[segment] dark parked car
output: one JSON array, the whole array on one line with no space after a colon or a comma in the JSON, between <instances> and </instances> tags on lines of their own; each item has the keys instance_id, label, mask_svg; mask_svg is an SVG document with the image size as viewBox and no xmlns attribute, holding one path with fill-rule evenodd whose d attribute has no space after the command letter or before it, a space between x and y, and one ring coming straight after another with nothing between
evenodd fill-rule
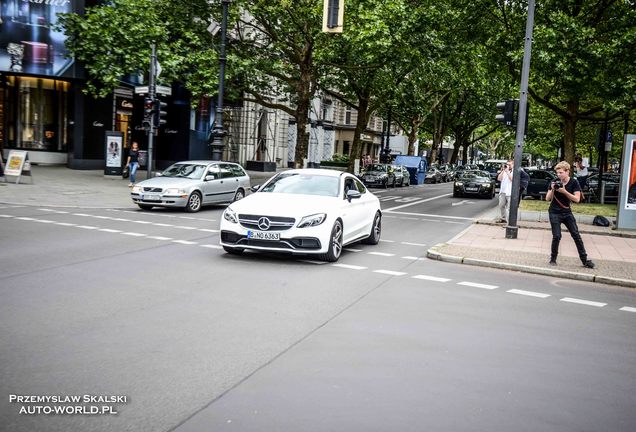
<instances>
[{"instance_id":1,"label":"dark parked car","mask_svg":"<svg viewBox=\"0 0 636 432\"><path fill-rule=\"evenodd\" d=\"M603 173L603 180L605 192L605 202L617 202L619 193L620 183L620 175L615 173ZM592 201L600 201L601 194L599 188L599 174L588 176L587 185L587 191L583 192L590 194L589 199Z\"/></svg>"},{"instance_id":2,"label":"dark parked car","mask_svg":"<svg viewBox=\"0 0 636 432\"><path fill-rule=\"evenodd\" d=\"M525 169L529 176L530 177L528 186L526 191L526 195L537 199L541 197L541 193L545 193L549 189L551 182L555 181L557 178L556 174L552 171L545 170L539 169Z\"/></svg>"},{"instance_id":3,"label":"dark parked car","mask_svg":"<svg viewBox=\"0 0 636 432\"><path fill-rule=\"evenodd\" d=\"M453 172L454 172L451 166L447 164L436 167L440 172L442 175L442 181L447 182L452 180Z\"/></svg>"},{"instance_id":4,"label":"dark parked car","mask_svg":"<svg viewBox=\"0 0 636 432\"><path fill-rule=\"evenodd\" d=\"M426 173L424 182L427 183L437 183L442 182L442 173L436 168L429 168Z\"/></svg>"},{"instance_id":5,"label":"dark parked car","mask_svg":"<svg viewBox=\"0 0 636 432\"><path fill-rule=\"evenodd\" d=\"M455 181L453 187L453 197L460 197L468 195L476 195L480 197L488 198L492 199L495 195L495 181L492 179L487 171L468 170L464 170L461 174Z\"/></svg>"},{"instance_id":6,"label":"dark parked car","mask_svg":"<svg viewBox=\"0 0 636 432\"><path fill-rule=\"evenodd\" d=\"M366 167L362 177L363 183L367 186L374 186L387 188L389 185L394 187L396 184L396 179L394 170L390 164L371 164Z\"/></svg>"},{"instance_id":7,"label":"dark parked car","mask_svg":"<svg viewBox=\"0 0 636 432\"><path fill-rule=\"evenodd\" d=\"M392 165L395 177L395 184L400 187L405 186L410 186L410 174L408 170L405 166L401 165Z\"/></svg>"}]
</instances>

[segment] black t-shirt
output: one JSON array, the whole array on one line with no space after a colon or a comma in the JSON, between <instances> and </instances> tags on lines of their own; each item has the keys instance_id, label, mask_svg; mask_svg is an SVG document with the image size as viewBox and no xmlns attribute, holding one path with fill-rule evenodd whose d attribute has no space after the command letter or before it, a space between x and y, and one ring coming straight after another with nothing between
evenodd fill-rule
<instances>
[{"instance_id":1,"label":"black t-shirt","mask_svg":"<svg viewBox=\"0 0 636 432\"><path fill-rule=\"evenodd\" d=\"M565 195L554 190L553 193L553 198L550 204L549 212L558 213L564 213L571 212L571 200ZM564 187L568 193L574 194L578 191L581 192L581 187L577 179L571 178L568 182Z\"/></svg>"},{"instance_id":2,"label":"black t-shirt","mask_svg":"<svg viewBox=\"0 0 636 432\"><path fill-rule=\"evenodd\" d=\"M137 163L138 163L138 159L139 151L131 150L130 149L129 155L130 159L130 163L136 162Z\"/></svg>"}]
</instances>

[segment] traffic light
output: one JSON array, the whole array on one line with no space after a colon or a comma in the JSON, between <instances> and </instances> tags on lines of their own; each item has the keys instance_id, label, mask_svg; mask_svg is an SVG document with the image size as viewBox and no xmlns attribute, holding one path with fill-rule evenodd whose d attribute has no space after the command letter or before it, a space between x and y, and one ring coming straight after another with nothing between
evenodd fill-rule
<instances>
[{"instance_id":1,"label":"traffic light","mask_svg":"<svg viewBox=\"0 0 636 432\"><path fill-rule=\"evenodd\" d=\"M500 113L496 115L495 119L499 122L506 126L516 126L515 112L518 105L518 100L510 99L503 102L497 103L496 107L499 112Z\"/></svg>"},{"instance_id":2,"label":"traffic light","mask_svg":"<svg viewBox=\"0 0 636 432\"><path fill-rule=\"evenodd\" d=\"M323 32L334 33L342 33L343 29L344 11L344 0L324 0L323 5Z\"/></svg>"},{"instance_id":3,"label":"traffic light","mask_svg":"<svg viewBox=\"0 0 636 432\"><path fill-rule=\"evenodd\" d=\"M154 109L154 102L152 98L146 97L144 100L144 115L142 123L143 127L146 132L150 131L152 127L152 120Z\"/></svg>"},{"instance_id":4,"label":"traffic light","mask_svg":"<svg viewBox=\"0 0 636 432\"><path fill-rule=\"evenodd\" d=\"M165 117L167 114L167 103L164 102L156 98L154 112L155 116L155 120L154 124L157 128L167 123Z\"/></svg>"}]
</instances>

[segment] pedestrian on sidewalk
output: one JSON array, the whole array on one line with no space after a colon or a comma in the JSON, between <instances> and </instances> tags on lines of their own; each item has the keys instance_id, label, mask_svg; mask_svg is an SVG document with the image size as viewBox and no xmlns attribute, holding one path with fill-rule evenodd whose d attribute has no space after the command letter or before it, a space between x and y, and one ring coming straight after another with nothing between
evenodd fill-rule
<instances>
[{"instance_id":1,"label":"pedestrian on sidewalk","mask_svg":"<svg viewBox=\"0 0 636 432\"><path fill-rule=\"evenodd\" d=\"M594 268L594 263L587 258L587 254L574 216L571 209L571 202L578 203L581 199L581 187L577 180L570 178L570 163L563 161L556 164L555 169L558 180L551 183L546 195L546 200L550 201L549 212L549 218L551 226L552 234L551 254L549 264L556 265L559 246L561 238L561 224L563 223L570 233L575 243L581 261L584 267L590 268Z\"/></svg>"},{"instance_id":2,"label":"pedestrian on sidewalk","mask_svg":"<svg viewBox=\"0 0 636 432\"><path fill-rule=\"evenodd\" d=\"M577 180L581 186L582 190L587 187L587 181L589 173L588 171L588 167L580 153L575 156L575 168L577 176Z\"/></svg>"},{"instance_id":3,"label":"pedestrian on sidewalk","mask_svg":"<svg viewBox=\"0 0 636 432\"><path fill-rule=\"evenodd\" d=\"M129 152L126 166L127 165L129 169L130 177L130 182L128 186L130 187L134 185L136 181L135 178L136 172L139 166L138 158L139 156L139 152L138 143L134 141Z\"/></svg>"},{"instance_id":4,"label":"pedestrian on sidewalk","mask_svg":"<svg viewBox=\"0 0 636 432\"><path fill-rule=\"evenodd\" d=\"M519 198L517 202L517 208L519 208L520 203L525 195L528 187L530 178L528 173L522 167L519 171L520 175L519 192ZM508 162L510 171L514 173L514 160L511 160Z\"/></svg>"},{"instance_id":5,"label":"pedestrian on sidewalk","mask_svg":"<svg viewBox=\"0 0 636 432\"><path fill-rule=\"evenodd\" d=\"M507 164L503 164L498 174L497 178L500 182L499 202L500 216L499 223L507 223L510 207L510 201L512 189L512 179L513 175L512 168L514 161L509 160Z\"/></svg>"}]
</instances>

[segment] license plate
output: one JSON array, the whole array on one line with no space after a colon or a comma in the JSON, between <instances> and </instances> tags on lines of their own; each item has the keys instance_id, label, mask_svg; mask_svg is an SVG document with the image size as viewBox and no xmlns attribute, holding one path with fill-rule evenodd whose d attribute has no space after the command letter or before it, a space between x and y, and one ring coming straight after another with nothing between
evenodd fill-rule
<instances>
[{"instance_id":1,"label":"license plate","mask_svg":"<svg viewBox=\"0 0 636 432\"><path fill-rule=\"evenodd\" d=\"M141 200L154 201L160 201L161 199L161 195L159 194L147 193L149 194L141 194Z\"/></svg>"},{"instance_id":2,"label":"license plate","mask_svg":"<svg viewBox=\"0 0 636 432\"><path fill-rule=\"evenodd\" d=\"M466 190L469 191L476 191L479 189L475 187L467 187Z\"/></svg>"},{"instance_id":3,"label":"license plate","mask_svg":"<svg viewBox=\"0 0 636 432\"><path fill-rule=\"evenodd\" d=\"M270 232L254 231L250 230L247 232L247 236L249 239L266 240L276 240L274 241L280 240L280 233L276 232Z\"/></svg>"}]
</instances>

